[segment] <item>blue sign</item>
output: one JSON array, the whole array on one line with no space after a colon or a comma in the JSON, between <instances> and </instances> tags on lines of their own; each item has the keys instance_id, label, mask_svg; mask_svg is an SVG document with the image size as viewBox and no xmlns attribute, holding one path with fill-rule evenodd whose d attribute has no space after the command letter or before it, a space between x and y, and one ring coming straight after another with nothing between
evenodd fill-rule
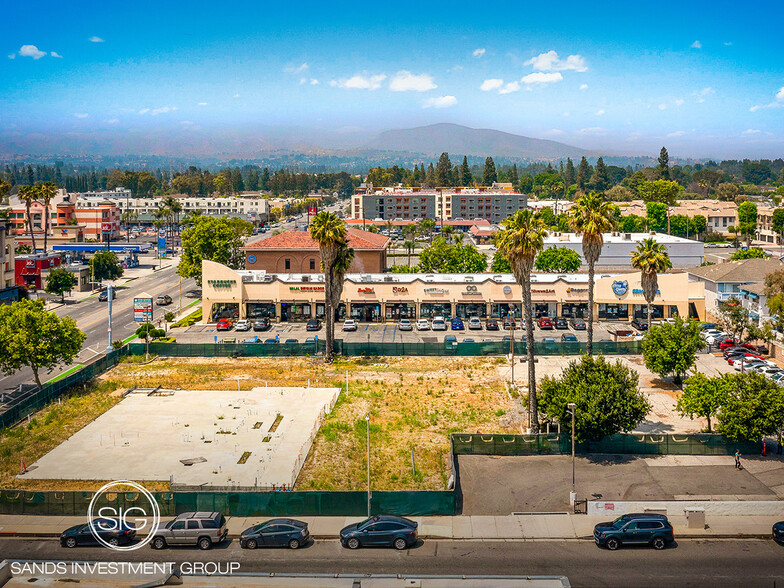
<instances>
[{"instance_id":1,"label":"blue sign","mask_svg":"<svg viewBox=\"0 0 784 588\"><path fill-rule=\"evenodd\" d=\"M158 246L159 250L165 250L166 248L166 234L165 230L159 230L158 235Z\"/></svg>"},{"instance_id":2,"label":"blue sign","mask_svg":"<svg viewBox=\"0 0 784 588\"><path fill-rule=\"evenodd\" d=\"M620 297L626 294L628 290L628 281L624 280L617 280L612 283L612 289L615 294Z\"/></svg>"},{"instance_id":3,"label":"blue sign","mask_svg":"<svg viewBox=\"0 0 784 588\"><path fill-rule=\"evenodd\" d=\"M249 254L247 258L248 263L252 264L256 262L256 256L252 254Z\"/></svg>"}]
</instances>

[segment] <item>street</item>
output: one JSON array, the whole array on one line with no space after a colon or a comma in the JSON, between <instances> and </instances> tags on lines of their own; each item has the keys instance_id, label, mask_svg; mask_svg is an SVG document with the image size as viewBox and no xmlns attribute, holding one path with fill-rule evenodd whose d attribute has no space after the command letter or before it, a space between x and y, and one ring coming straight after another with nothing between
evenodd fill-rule
<instances>
[{"instance_id":1,"label":"street","mask_svg":"<svg viewBox=\"0 0 784 588\"><path fill-rule=\"evenodd\" d=\"M770 540L682 540L676 545L661 552L646 548L624 548L614 552L597 548L592 541L527 541L523 542L487 541L424 541L412 549L400 552L389 549L361 549L354 551L342 548L336 540L318 540L296 551L273 549L252 551L240 549L236 539L207 552L192 548L175 548L159 551L146 547L119 555L98 547L62 548L56 539L0 538L0 551L6 559L63 561L171 561L240 562L240 573L264 572L293 573L360 573L539 575L566 575L574 587L607 587L694 586L751 587L780 585L784 575L783 548Z\"/></svg>"}]
</instances>

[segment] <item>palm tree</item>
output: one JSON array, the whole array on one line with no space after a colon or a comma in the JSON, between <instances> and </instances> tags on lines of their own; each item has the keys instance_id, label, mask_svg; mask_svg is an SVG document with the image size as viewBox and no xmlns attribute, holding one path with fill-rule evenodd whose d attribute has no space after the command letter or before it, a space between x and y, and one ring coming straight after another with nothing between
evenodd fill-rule
<instances>
[{"instance_id":1,"label":"palm tree","mask_svg":"<svg viewBox=\"0 0 784 588\"><path fill-rule=\"evenodd\" d=\"M126 229L127 237L127 241L130 242L130 235L131 231L130 230L132 221L138 219L138 212L131 210L126 210L126 212L122 213L122 219Z\"/></svg>"},{"instance_id":2,"label":"palm tree","mask_svg":"<svg viewBox=\"0 0 784 588\"><path fill-rule=\"evenodd\" d=\"M36 247L33 225L31 214L31 206L32 202L37 201L38 195L38 191L37 187L31 185L29 186L25 185L20 187L18 195L20 199L25 202L28 228L30 232L32 244L32 252L35 253Z\"/></svg>"},{"instance_id":3,"label":"palm tree","mask_svg":"<svg viewBox=\"0 0 784 588\"><path fill-rule=\"evenodd\" d=\"M51 214L49 209L52 199L57 195L57 185L52 182L43 182L37 186L38 190L38 194L44 206L44 246L44 253L46 253L48 245L48 236Z\"/></svg>"},{"instance_id":4,"label":"palm tree","mask_svg":"<svg viewBox=\"0 0 784 588\"><path fill-rule=\"evenodd\" d=\"M589 271L588 298L587 355L592 355L594 307L594 289L595 265L599 258L603 245L603 233L611 231L615 226L612 203L605 200L602 195L592 192L589 194L580 196L575 202L570 212L571 216L570 221L572 228L578 235L582 235L582 243L583 255L588 265Z\"/></svg>"},{"instance_id":5,"label":"palm tree","mask_svg":"<svg viewBox=\"0 0 784 588\"><path fill-rule=\"evenodd\" d=\"M502 221L503 229L497 234L496 241L499 251L507 257L516 280L522 287L524 309L526 325L526 348L528 357L529 423L533 433L539 433L534 356L534 344L531 293L531 274L537 253L542 249L544 238L547 234L541 219L535 217L533 209L518 210L514 215Z\"/></svg>"},{"instance_id":6,"label":"palm tree","mask_svg":"<svg viewBox=\"0 0 784 588\"><path fill-rule=\"evenodd\" d=\"M634 268L641 271L641 283L643 294L647 304L647 325L650 330L652 315L651 310L658 288L658 273L662 273L671 268L672 264L665 247L652 238L648 238L639 243L636 249L631 252L631 263Z\"/></svg>"},{"instance_id":7,"label":"palm tree","mask_svg":"<svg viewBox=\"0 0 784 588\"><path fill-rule=\"evenodd\" d=\"M342 275L340 275L340 284L336 286L336 269L340 270L345 262L345 258L348 254L344 250L348 249L346 224L333 213L322 211L315 216L309 228L310 235L318 244L325 281L326 360L331 361L334 351L334 344L335 292L342 293ZM339 293L336 299L339 303Z\"/></svg>"},{"instance_id":8,"label":"palm tree","mask_svg":"<svg viewBox=\"0 0 784 588\"><path fill-rule=\"evenodd\" d=\"M412 240L408 240L403 243L403 244L407 251L408 255L408 262L407 264L410 269L411 266L411 256L414 249L416 245L416 242Z\"/></svg>"}]
</instances>

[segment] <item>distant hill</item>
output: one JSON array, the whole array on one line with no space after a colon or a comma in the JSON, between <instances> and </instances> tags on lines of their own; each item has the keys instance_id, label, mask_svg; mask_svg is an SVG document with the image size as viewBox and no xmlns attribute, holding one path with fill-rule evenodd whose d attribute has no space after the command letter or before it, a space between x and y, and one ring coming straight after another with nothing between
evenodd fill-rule
<instances>
[{"instance_id":1,"label":"distant hill","mask_svg":"<svg viewBox=\"0 0 784 588\"><path fill-rule=\"evenodd\" d=\"M436 156L445 151L453 155L496 156L534 160L556 160L568 157L576 158L596 156L597 153L555 141L539 139L512 134L490 129L477 129L449 123L442 123L415 128L385 131L368 144L365 148L389 151L402 151Z\"/></svg>"}]
</instances>

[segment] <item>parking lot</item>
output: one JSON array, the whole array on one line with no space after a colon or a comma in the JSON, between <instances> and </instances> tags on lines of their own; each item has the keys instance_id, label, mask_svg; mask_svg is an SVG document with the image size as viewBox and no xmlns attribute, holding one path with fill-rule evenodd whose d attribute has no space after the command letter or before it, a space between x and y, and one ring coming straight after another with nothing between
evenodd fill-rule
<instances>
[{"instance_id":1,"label":"parking lot","mask_svg":"<svg viewBox=\"0 0 784 588\"><path fill-rule=\"evenodd\" d=\"M401 331L398 323L358 323L356 331L343 332L342 322L336 323L335 337L351 343L371 342L390 343L425 343L442 342L446 336L455 336L458 343L471 339L475 342L488 341L499 341L510 336L510 331L503 328L503 323L499 321L499 330L486 330L484 320L481 329L473 330L468 329L467 321L464 321L464 330L452 330L447 320L447 331L417 330L414 323L412 331ZM278 338L279 342L303 342L316 337L322 340L325 336L324 322L320 322L320 329L308 331L305 323L273 323L269 329L260 332L231 330L227 331L218 331L215 324L197 325L182 329L172 330L170 334L181 343L210 343L233 339L239 342L256 337L261 341ZM594 326L594 341L616 341L613 333L617 330L629 332L634 330L626 322L596 322ZM575 335L580 342L587 342L587 331L569 329L541 329L535 325L534 330L534 341L542 341L547 338L562 341L562 335ZM518 322L513 334L518 341L525 336L525 331Z\"/></svg>"}]
</instances>

